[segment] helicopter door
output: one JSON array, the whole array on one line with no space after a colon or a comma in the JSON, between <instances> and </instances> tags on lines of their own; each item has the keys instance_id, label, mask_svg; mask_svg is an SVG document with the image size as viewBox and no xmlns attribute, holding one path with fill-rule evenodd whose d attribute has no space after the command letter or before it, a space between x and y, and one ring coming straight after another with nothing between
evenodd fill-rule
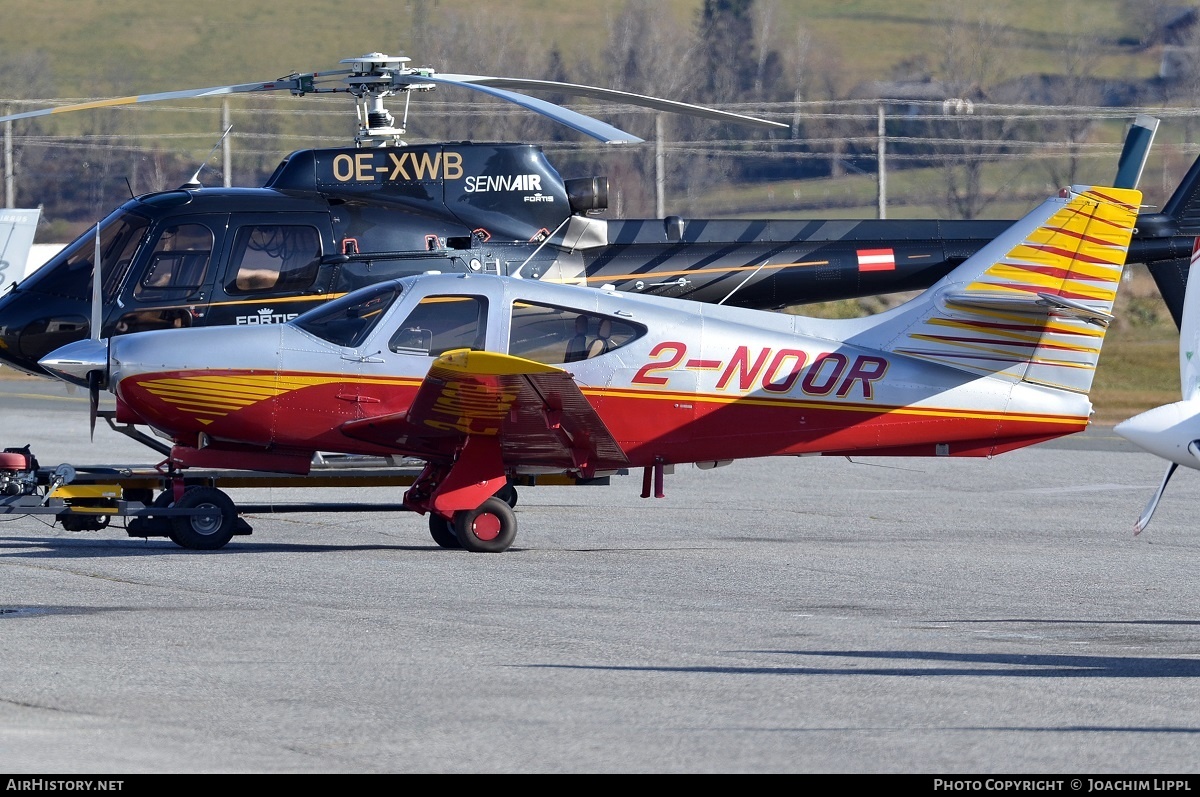
<instances>
[{"instance_id":1,"label":"helicopter door","mask_svg":"<svg viewBox=\"0 0 1200 797\"><path fill-rule=\"evenodd\" d=\"M210 298L214 274L213 257L222 241L227 215L174 217L160 224L150 237L118 300L119 316L114 329L115 334L192 326L204 317Z\"/></svg>"},{"instance_id":2,"label":"helicopter door","mask_svg":"<svg viewBox=\"0 0 1200 797\"><path fill-rule=\"evenodd\" d=\"M226 243L225 268L215 287L216 292L208 323L250 325L285 322L329 299L327 290L335 265L323 262L323 256L331 251L333 234L327 213L235 214Z\"/></svg>"}]
</instances>

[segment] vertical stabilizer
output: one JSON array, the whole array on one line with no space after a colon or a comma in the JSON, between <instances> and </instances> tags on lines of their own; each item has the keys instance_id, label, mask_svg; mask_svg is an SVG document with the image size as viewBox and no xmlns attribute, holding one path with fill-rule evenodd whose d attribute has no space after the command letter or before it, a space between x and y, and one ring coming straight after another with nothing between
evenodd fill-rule
<instances>
[{"instance_id":1,"label":"vertical stabilizer","mask_svg":"<svg viewBox=\"0 0 1200 797\"><path fill-rule=\"evenodd\" d=\"M1137 189L1078 186L1050 198L912 303L912 311L897 314L881 324L881 332L896 333L882 347L905 355L985 375L998 375L1083 393L1090 389L1100 349L1112 312L1141 197Z\"/></svg>"},{"instance_id":2,"label":"vertical stabilizer","mask_svg":"<svg viewBox=\"0 0 1200 797\"><path fill-rule=\"evenodd\" d=\"M1122 153L1119 160L1117 174L1113 183L1114 188L1136 188L1140 181L1159 123L1159 119L1140 113L1134 120L1127 133Z\"/></svg>"}]
</instances>

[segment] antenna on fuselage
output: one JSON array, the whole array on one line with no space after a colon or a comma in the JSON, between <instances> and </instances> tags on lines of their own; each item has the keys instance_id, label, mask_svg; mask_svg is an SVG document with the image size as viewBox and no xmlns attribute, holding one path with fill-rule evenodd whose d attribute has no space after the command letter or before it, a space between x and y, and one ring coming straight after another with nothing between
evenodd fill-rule
<instances>
[{"instance_id":1,"label":"antenna on fuselage","mask_svg":"<svg viewBox=\"0 0 1200 797\"><path fill-rule=\"evenodd\" d=\"M198 179L199 174L203 169L208 161L221 145L224 140L232 129L232 124L225 129L225 130L212 149L189 180L184 183L180 188L187 190L200 189L202 186Z\"/></svg>"},{"instance_id":2,"label":"antenna on fuselage","mask_svg":"<svg viewBox=\"0 0 1200 797\"><path fill-rule=\"evenodd\" d=\"M724 297L716 304L722 305L752 278L768 264L770 256L764 258L762 262Z\"/></svg>"}]
</instances>

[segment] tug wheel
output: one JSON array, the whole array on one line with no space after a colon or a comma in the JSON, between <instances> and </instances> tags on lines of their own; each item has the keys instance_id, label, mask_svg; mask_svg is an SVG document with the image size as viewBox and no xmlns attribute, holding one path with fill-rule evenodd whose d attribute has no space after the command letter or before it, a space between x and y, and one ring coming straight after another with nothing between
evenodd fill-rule
<instances>
[{"instance_id":1,"label":"tug wheel","mask_svg":"<svg viewBox=\"0 0 1200 797\"><path fill-rule=\"evenodd\" d=\"M458 540L462 547L469 551L498 553L507 550L515 539L517 522L513 509L503 500L494 496L489 498L479 507L473 510L461 510L455 513L454 528Z\"/></svg>"},{"instance_id":2,"label":"tug wheel","mask_svg":"<svg viewBox=\"0 0 1200 797\"><path fill-rule=\"evenodd\" d=\"M237 520L237 510L232 500L220 490L211 487L195 486L187 489L179 500L174 503L174 508L200 509L207 510L199 514L174 516L170 518L171 527L168 536L177 544L184 548L196 550L216 550L227 544L233 535Z\"/></svg>"},{"instance_id":3,"label":"tug wheel","mask_svg":"<svg viewBox=\"0 0 1200 797\"><path fill-rule=\"evenodd\" d=\"M107 515L101 515L65 515L60 518L60 522L64 530L73 532L101 530L108 527L111 518Z\"/></svg>"},{"instance_id":4,"label":"tug wheel","mask_svg":"<svg viewBox=\"0 0 1200 797\"><path fill-rule=\"evenodd\" d=\"M462 545L455 533L453 522L431 511L428 516L429 529L432 537L436 544L443 548L452 549L461 549Z\"/></svg>"}]
</instances>

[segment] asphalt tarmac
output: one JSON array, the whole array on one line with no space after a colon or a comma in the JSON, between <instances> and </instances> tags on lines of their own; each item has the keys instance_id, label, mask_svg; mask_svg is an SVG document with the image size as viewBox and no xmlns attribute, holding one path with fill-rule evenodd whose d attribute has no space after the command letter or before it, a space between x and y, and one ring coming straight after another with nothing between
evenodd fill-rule
<instances>
[{"instance_id":1,"label":"asphalt tarmac","mask_svg":"<svg viewBox=\"0 0 1200 797\"><path fill-rule=\"evenodd\" d=\"M1200 472L1177 472L1150 528L1135 538L1131 527L1166 468L1101 428L1081 435L984 460L795 458L739 462L711 472L683 466L667 478L665 499L642 499L640 476L615 477L609 486L523 488L516 545L496 556L438 549L422 518L411 513L265 514L248 518L255 532L215 552L187 551L164 539L131 539L119 528L71 533L33 516L3 520L0 531L0 773L914 773L938 776L1036 773L1090 776L1200 772L1200 607L1198 600ZM89 442L86 398L40 382L0 382L6 446L31 445L42 465L152 462L153 453L101 426ZM397 488L231 491L238 501L398 501Z\"/></svg>"}]
</instances>

